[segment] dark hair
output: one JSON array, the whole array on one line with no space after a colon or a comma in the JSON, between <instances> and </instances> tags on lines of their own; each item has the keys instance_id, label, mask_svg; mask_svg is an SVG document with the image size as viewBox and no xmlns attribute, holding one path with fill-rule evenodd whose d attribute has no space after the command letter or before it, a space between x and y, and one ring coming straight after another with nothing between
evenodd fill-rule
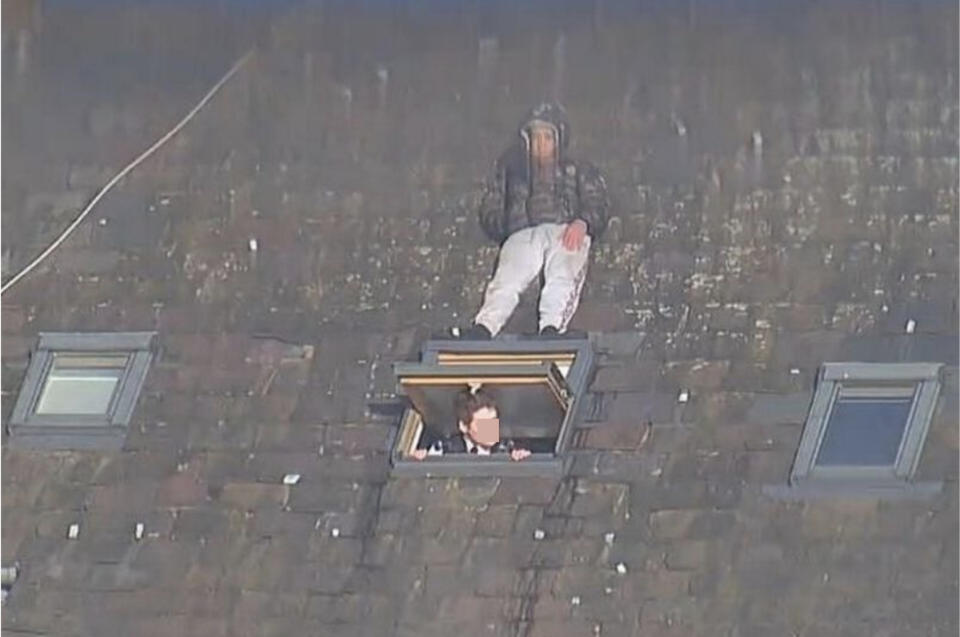
<instances>
[{"instance_id":1,"label":"dark hair","mask_svg":"<svg viewBox=\"0 0 960 637\"><path fill-rule=\"evenodd\" d=\"M455 396L454 405L455 412L459 421L465 424L469 424L472 420L475 412L484 408L489 408L496 409L496 403L491 395L482 389L475 390L475 392L468 388L462 390Z\"/></svg>"}]
</instances>

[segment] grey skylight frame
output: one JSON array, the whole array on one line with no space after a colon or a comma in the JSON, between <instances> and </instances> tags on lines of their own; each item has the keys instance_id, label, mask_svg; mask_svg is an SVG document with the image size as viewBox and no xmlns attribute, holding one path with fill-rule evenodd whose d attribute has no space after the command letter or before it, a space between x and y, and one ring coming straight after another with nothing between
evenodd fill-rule
<instances>
[{"instance_id":1,"label":"grey skylight frame","mask_svg":"<svg viewBox=\"0 0 960 637\"><path fill-rule=\"evenodd\" d=\"M592 344L586 339L527 340L508 337L487 341L432 340L425 342L421 350L421 363L399 363L394 366L398 376L406 371L429 367L440 373L454 376L468 373L493 376L498 374L529 373L531 364L525 362L449 365L449 371L441 371L439 367L448 367L441 362L443 353L466 354L501 355L506 358L542 354L544 358L569 353L574 355L564 379L570 398L552 454L535 453L522 461L513 461L507 458L442 457L419 461L404 457L401 451L402 439L413 409L407 409L404 413L397 435L391 444L390 456L393 475L431 477L526 477L531 476L558 477L564 473L570 460L567 453L573 433L581 416L583 401L593 370L595 356Z\"/></svg>"},{"instance_id":2,"label":"grey skylight frame","mask_svg":"<svg viewBox=\"0 0 960 637\"><path fill-rule=\"evenodd\" d=\"M7 426L10 435L9 442L12 447L47 449L120 449L123 445L128 427L152 359L156 332L100 332L96 333L40 333L12 413ZM37 407L56 357L64 354L84 354L104 356L125 355L127 359L106 414L38 414Z\"/></svg>"},{"instance_id":3,"label":"grey skylight frame","mask_svg":"<svg viewBox=\"0 0 960 637\"><path fill-rule=\"evenodd\" d=\"M790 488L836 489L840 492L908 489L917 466L939 395L941 363L825 363L821 368L816 389L803 431L790 476ZM909 414L894 463L886 466L816 466L816 459L835 405L841 390L853 388L868 395L880 397L896 393L897 388L911 385L915 388Z\"/></svg>"}]
</instances>

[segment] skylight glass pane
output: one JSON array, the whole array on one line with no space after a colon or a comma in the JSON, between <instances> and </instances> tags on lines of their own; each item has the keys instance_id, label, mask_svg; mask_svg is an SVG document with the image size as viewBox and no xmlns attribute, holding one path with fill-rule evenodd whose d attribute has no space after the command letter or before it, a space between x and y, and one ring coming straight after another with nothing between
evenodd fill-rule
<instances>
[{"instance_id":1,"label":"skylight glass pane","mask_svg":"<svg viewBox=\"0 0 960 637\"><path fill-rule=\"evenodd\" d=\"M878 398L841 397L834 404L816 460L817 466L892 466L895 462L913 401L912 397Z\"/></svg>"},{"instance_id":2,"label":"skylight glass pane","mask_svg":"<svg viewBox=\"0 0 960 637\"><path fill-rule=\"evenodd\" d=\"M36 413L44 415L106 415L126 366L128 356L65 355L57 355L51 368L37 404Z\"/></svg>"}]
</instances>

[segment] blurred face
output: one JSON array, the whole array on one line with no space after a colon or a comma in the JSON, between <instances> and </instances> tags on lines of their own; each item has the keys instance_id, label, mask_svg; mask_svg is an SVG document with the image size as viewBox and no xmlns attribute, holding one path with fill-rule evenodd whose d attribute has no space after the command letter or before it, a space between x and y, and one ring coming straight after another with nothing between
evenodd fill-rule
<instances>
[{"instance_id":1,"label":"blurred face","mask_svg":"<svg viewBox=\"0 0 960 637\"><path fill-rule=\"evenodd\" d=\"M497 411L493 408L482 408L474 412L472 421L467 425L460 423L460 428L474 443L486 447L490 447L500 441L499 430L499 420Z\"/></svg>"},{"instance_id":2,"label":"blurred face","mask_svg":"<svg viewBox=\"0 0 960 637\"><path fill-rule=\"evenodd\" d=\"M554 134L554 130L549 126L542 124L536 124L531 127L530 136L531 155L536 161L548 160L552 160L555 155L556 147L556 140Z\"/></svg>"}]
</instances>

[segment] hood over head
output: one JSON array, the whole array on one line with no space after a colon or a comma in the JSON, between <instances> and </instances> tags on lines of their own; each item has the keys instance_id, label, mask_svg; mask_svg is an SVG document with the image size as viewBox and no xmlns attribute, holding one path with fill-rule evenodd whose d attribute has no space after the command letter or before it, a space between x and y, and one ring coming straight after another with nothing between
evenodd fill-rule
<instances>
[{"instance_id":1,"label":"hood over head","mask_svg":"<svg viewBox=\"0 0 960 637\"><path fill-rule=\"evenodd\" d=\"M559 151L565 150L569 143L570 127L565 110L558 102L544 102L529 111L520 127L520 133L529 151L529 129L536 123L544 123L556 130Z\"/></svg>"}]
</instances>

